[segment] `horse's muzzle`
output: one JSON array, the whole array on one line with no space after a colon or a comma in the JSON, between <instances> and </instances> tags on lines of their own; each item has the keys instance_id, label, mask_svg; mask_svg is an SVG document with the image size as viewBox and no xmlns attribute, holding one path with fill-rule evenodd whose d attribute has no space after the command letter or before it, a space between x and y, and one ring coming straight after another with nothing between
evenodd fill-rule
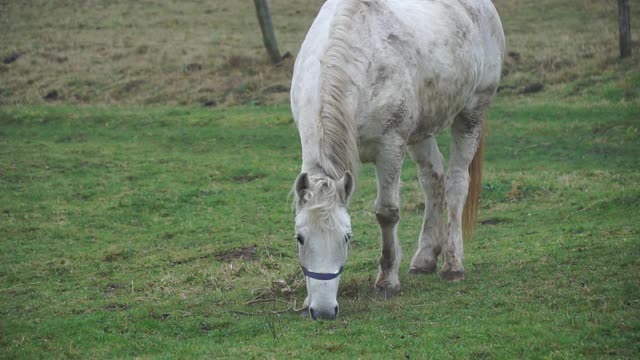
<instances>
[{"instance_id":1,"label":"horse's muzzle","mask_svg":"<svg viewBox=\"0 0 640 360\"><path fill-rule=\"evenodd\" d=\"M310 317L314 320L335 320L338 314L339 310L339 306L335 304L335 306L332 310L331 308L325 309L316 309L312 307L309 307L309 311Z\"/></svg>"}]
</instances>

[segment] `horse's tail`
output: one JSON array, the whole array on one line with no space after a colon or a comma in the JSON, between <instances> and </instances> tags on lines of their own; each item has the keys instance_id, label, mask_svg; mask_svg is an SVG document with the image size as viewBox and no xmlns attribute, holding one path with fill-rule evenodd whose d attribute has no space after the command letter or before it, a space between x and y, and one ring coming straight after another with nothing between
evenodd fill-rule
<instances>
[{"instance_id":1,"label":"horse's tail","mask_svg":"<svg viewBox=\"0 0 640 360\"><path fill-rule=\"evenodd\" d=\"M465 203L463 211L462 219L463 239L469 240L472 237L477 218L482 187L482 175L484 155L484 150L485 138L487 131L487 121L486 117L483 121L478 148L470 165L469 166L469 175L470 177L468 193Z\"/></svg>"}]
</instances>

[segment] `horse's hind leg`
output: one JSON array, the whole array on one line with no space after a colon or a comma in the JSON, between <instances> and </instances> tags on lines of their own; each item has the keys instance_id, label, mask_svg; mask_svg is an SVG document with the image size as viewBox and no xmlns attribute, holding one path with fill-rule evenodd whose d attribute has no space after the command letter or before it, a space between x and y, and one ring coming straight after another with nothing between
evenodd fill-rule
<instances>
[{"instance_id":1,"label":"horse's hind leg","mask_svg":"<svg viewBox=\"0 0 640 360\"><path fill-rule=\"evenodd\" d=\"M431 137L409 147L412 157L418 166L418 173L425 197L425 214L417 250L411 261L409 272L415 274L429 274L436 272L437 258L441 252L444 233L442 217L444 198L444 163L442 155L438 148L435 138Z\"/></svg>"},{"instance_id":2,"label":"horse's hind leg","mask_svg":"<svg viewBox=\"0 0 640 360\"><path fill-rule=\"evenodd\" d=\"M399 270L401 258L401 250L397 235L397 226L400 217L399 210L400 206L399 185L401 169L404 155L404 149L393 148L382 150L376 161L376 172L378 193L375 205L375 213L380 227L382 239L382 250L379 262L379 273L375 284L375 288L386 294L392 295L400 291Z\"/></svg>"},{"instance_id":3,"label":"horse's hind leg","mask_svg":"<svg viewBox=\"0 0 640 360\"><path fill-rule=\"evenodd\" d=\"M477 110L472 111L464 110L454 120L452 127L451 152L449 168L445 181L445 200L447 205L448 219L448 233L443 248L444 263L441 274L443 279L455 281L464 279L462 224L462 214L469 188L469 167L478 149L486 107L483 111Z\"/></svg>"}]
</instances>

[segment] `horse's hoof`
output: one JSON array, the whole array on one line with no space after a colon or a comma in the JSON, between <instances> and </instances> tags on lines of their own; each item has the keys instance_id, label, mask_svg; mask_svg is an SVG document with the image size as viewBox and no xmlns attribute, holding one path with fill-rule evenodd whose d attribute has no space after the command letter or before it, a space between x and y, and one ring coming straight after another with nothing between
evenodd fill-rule
<instances>
[{"instance_id":1,"label":"horse's hoof","mask_svg":"<svg viewBox=\"0 0 640 360\"><path fill-rule=\"evenodd\" d=\"M436 264L433 265L425 268L411 267L408 272L411 274L417 275L421 275L432 274L436 272Z\"/></svg>"},{"instance_id":2,"label":"horse's hoof","mask_svg":"<svg viewBox=\"0 0 640 360\"><path fill-rule=\"evenodd\" d=\"M385 280L378 280L375 285L376 293L380 296L385 298L390 297L396 295L400 292L400 285L399 281L395 283L390 282Z\"/></svg>"},{"instance_id":3,"label":"horse's hoof","mask_svg":"<svg viewBox=\"0 0 640 360\"><path fill-rule=\"evenodd\" d=\"M443 280L457 282L455 281L460 281L465 279L464 271L445 271L440 273L440 275Z\"/></svg>"},{"instance_id":4,"label":"horse's hoof","mask_svg":"<svg viewBox=\"0 0 640 360\"><path fill-rule=\"evenodd\" d=\"M400 292L400 285L390 286L391 285L384 286L380 286L376 285L375 290L376 290L376 294L381 297L386 299L387 298L392 297L399 294Z\"/></svg>"}]
</instances>

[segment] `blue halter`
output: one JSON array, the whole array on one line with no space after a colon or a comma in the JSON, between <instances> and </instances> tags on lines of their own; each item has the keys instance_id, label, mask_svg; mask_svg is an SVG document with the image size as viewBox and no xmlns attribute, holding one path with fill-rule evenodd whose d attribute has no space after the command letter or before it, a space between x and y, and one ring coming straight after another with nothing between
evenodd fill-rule
<instances>
[{"instance_id":1,"label":"blue halter","mask_svg":"<svg viewBox=\"0 0 640 360\"><path fill-rule=\"evenodd\" d=\"M303 266L301 265L302 270L304 274L308 277L313 279L326 281L335 279L336 278L343 272L343 267L341 267L337 273L318 273L310 271Z\"/></svg>"}]
</instances>

